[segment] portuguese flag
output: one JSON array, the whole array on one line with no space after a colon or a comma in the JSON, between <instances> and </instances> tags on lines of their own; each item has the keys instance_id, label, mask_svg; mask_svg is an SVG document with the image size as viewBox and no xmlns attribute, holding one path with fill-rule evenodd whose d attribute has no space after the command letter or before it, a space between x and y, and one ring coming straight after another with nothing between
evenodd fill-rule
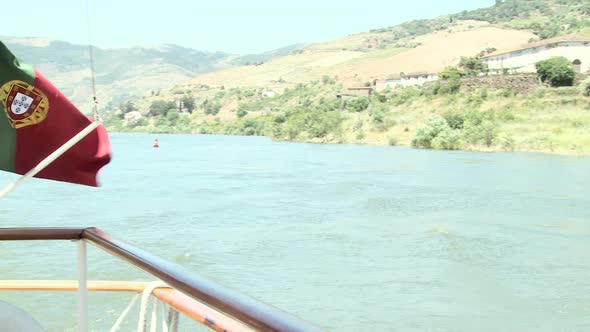
<instances>
[{"instance_id":1,"label":"portuguese flag","mask_svg":"<svg viewBox=\"0 0 590 332\"><path fill-rule=\"evenodd\" d=\"M67 98L44 77L30 66L19 61L0 40L0 170L21 174L25 174L45 158L90 124L92 120L83 115ZM39 173L35 177L93 186L98 186L96 177L100 169L110 161L111 149L106 130L101 125Z\"/></svg>"}]
</instances>

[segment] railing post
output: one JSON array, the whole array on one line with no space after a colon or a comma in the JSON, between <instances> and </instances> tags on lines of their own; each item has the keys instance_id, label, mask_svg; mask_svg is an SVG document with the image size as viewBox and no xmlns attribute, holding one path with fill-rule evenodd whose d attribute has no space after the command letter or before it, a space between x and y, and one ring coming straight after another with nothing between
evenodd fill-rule
<instances>
[{"instance_id":1,"label":"railing post","mask_svg":"<svg viewBox=\"0 0 590 332\"><path fill-rule=\"evenodd\" d=\"M78 283L78 332L88 332L88 299L87 276L87 261L86 244L85 240L78 240Z\"/></svg>"}]
</instances>

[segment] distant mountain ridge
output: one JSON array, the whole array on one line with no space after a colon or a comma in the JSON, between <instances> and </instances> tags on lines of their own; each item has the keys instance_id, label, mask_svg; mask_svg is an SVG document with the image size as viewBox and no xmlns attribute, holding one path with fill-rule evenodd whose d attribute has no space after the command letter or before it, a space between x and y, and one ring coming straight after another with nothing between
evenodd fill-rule
<instances>
[{"instance_id":1,"label":"distant mountain ridge","mask_svg":"<svg viewBox=\"0 0 590 332\"><path fill-rule=\"evenodd\" d=\"M93 46L98 98L102 108L111 109L126 99L140 97L170 87L176 83L188 80L197 75L256 61L260 63L289 53L300 46L296 45L265 53L242 56L219 52L207 52L170 44L151 47L136 47L116 49L104 49ZM0 37L3 42L22 60L32 65L47 77L77 105L85 112L90 111L91 91L91 76L88 46L72 44L67 42L42 38L26 38Z\"/></svg>"},{"instance_id":2,"label":"distant mountain ridge","mask_svg":"<svg viewBox=\"0 0 590 332\"><path fill-rule=\"evenodd\" d=\"M252 54L241 56L236 59L232 61L232 64L239 65L247 65L260 63L268 61L278 57L285 56L293 53L294 51L303 49L308 45L306 44L300 43L287 46L271 51L258 54Z\"/></svg>"}]
</instances>

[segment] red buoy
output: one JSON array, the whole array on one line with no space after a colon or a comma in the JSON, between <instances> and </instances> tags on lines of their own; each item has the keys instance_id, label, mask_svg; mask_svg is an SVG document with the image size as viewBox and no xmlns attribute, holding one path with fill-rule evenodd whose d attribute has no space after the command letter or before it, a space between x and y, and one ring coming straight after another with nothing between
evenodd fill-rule
<instances>
[{"instance_id":1,"label":"red buoy","mask_svg":"<svg viewBox=\"0 0 590 332\"><path fill-rule=\"evenodd\" d=\"M159 147L159 143L157 138L155 138L153 142L153 146L154 148L158 148Z\"/></svg>"}]
</instances>

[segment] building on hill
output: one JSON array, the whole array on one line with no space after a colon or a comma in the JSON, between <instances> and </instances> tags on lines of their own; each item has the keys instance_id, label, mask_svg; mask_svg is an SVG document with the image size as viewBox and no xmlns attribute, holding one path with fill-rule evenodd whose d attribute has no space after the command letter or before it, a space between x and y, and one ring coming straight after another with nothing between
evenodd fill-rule
<instances>
[{"instance_id":1,"label":"building on hill","mask_svg":"<svg viewBox=\"0 0 590 332\"><path fill-rule=\"evenodd\" d=\"M138 111L132 111L124 114L124 120L129 121L133 121L141 119L143 117L141 113Z\"/></svg>"},{"instance_id":2,"label":"building on hill","mask_svg":"<svg viewBox=\"0 0 590 332\"><path fill-rule=\"evenodd\" d=\"M576 72L581 73L587 73L590 69L590 38L573 35L562 36L531 43L509 50L500 50L485 56L481 58L488 66L491 73L515 72L526 73L532 73L536 72L535 63L548 59L555 56L563 56L569 59L572 63Z\"/></svg>"},{"instance_id":3,"label":"building on hill","mask_svg":"<svg viewBox=\"0 0 590 332\"><path fill-rule=\"evenodd\" d=\"M427 82L434 81L438 80L438 74L434 73L422 72L416 72L412 73L391 76L387 79L375 80L375 87L376 91L382 91L388 88L394 88L400 86L404 87L422 85Z\"/></svg>"},{"instance_id":4,"label":"building on hill","mask_svg":"<svg viewBox=\"0 0 590 332\"><path fill-rule=\"evenodd\" d=\"M272 90L265 90L261 92L261 96L265 98L272 98L276 96L276 92Z\"/></svg>"}]
</instances>

